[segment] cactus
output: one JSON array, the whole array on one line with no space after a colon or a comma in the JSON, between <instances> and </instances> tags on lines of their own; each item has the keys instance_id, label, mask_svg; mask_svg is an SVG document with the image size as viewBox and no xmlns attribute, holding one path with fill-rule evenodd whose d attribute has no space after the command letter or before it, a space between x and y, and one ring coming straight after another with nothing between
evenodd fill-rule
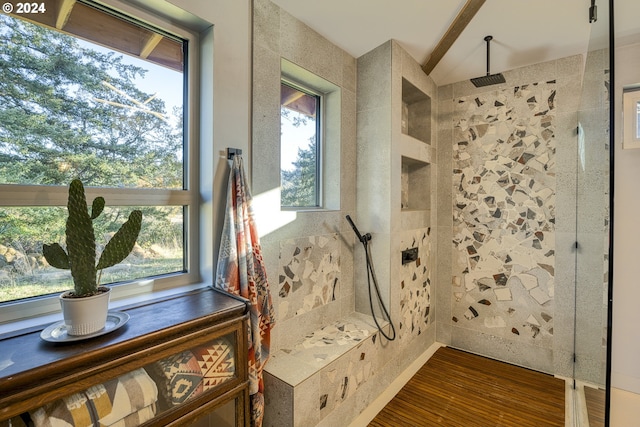
<instances>
[{"instance_id":1,"label":"cactus","mask_svg":"<svg viewBox=\"0 0 640 427\"><path fill-rule=\"evenodd\" d=\"M99 285L97 277L97 271L117 264L126 258L133 249L141 228L142 214L140 210L132 211L128 219L115 234L106 245L96 265L96 250L95 235L92 221L102 213L106 202L102 196L93 200L90 215L88 209L83 184L79 179L74 179L69 186L69 194L67 206L68 216L66 223L66 251L57 243L43 245L43 255L51 266L62 269L70 269L74 284L74 295L78 297L94 295L97 291Z\"/></svg>"}]
</instances>

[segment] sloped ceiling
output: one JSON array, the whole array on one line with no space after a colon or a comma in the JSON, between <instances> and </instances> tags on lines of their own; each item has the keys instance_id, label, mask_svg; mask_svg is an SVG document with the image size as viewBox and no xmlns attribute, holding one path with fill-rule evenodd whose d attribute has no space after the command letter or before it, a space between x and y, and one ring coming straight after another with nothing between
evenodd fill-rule
<instances>
[{"instance_id":1,"label":"sloped ceiling","mask_svg":"<svg viewBox=\"0 0 640 427\"><path fill-rule=\"evenodd\" d=\"M486 44L483 39L487 35L493 35L491 47L491 72L495 73L584 52L590 49L607 47L608 29L608 1L597 0L598 22L589 24L588 12L592 0L487 0L473 19L430 75L438 86L486 75ZM276 4L352 55L357 58L390 39L396 39L421 65L425 62L466 1L462 0L271 0ZM624 33L627 41L637 40L640 0L616 0L616 18L619 5L625 10L621 17L621 24L615 23L620 33Z\"/></svg>"}]
</instances>

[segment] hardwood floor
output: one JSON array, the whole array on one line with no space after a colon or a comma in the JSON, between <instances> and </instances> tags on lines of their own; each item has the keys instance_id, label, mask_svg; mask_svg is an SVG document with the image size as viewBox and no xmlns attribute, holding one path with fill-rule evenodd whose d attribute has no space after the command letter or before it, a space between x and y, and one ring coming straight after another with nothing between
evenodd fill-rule
<instances>
[{"instance_id":1,"label":"hardwood floor","mask_svg":"<svg viewBox=\"0 0 640 427\"><path fill-rule=\"evenodd\" d=\"M417 373L371 422L369 427L440 426L463 427L512 426L516 427L565 426L565 382L548 375L445 347L439 349Z\"/></svg>"},{"instance_id":2,"label":"hardwood floor","mask_svg":"<svg viewBox=\"0 0 640 427\"><path fill-rule=\"evenodd\" d=\"M605 413L605 390L585 386L584 391L588 415L589 421L589 427L604 427Z\"/></svg>"}]
</instances>

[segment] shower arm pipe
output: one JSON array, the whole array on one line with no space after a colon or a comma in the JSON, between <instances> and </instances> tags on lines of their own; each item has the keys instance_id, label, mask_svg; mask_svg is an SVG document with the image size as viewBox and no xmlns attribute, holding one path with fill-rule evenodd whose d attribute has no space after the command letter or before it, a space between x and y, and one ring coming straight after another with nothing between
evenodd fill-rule
<instances>
[{"instance_id":1,"label":"shower arm pipe","mask_svg":"<svg viewBox=\"0 0 640 427\"><path fill-rule=\"evenodd\" d=\"M490 34L484 38L484 39L486 43L486 76L490 76L490 43L493 38Z\"/></svg>"}]
</instances>

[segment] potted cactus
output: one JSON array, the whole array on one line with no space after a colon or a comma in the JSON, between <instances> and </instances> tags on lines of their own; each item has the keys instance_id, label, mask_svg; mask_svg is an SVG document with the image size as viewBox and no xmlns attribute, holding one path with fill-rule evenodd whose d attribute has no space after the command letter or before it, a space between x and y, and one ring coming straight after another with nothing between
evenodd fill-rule
<instances>
[{"instance_id":1,"label":"potted cactus","mask_svg":"<svg viewBox=\"0 0 640 427\"><path fill-rule=\"evenodd\" d=\"M128 256L134 246L141 228L142 214L139 210L132 211L128 219L106 244L97 262L95 234L92 221L102 213L105 205L104 197L98 197L93 200L90 213L87 203L83 185L79 179L74 179L70 184L67 204L68 216L66 223L66 251L59 243L43 244L43 255L51 266L62 269L70 269L75 288L60 295L60 300L68 335L84 335L96 332L103 328L106 322L111 288L99 285L99 273L103 269L118 264ZM74 313L79 312L85 315L85 319L77 319ZM99 308L88 306L91 304L99 304Z\"/></svg>"}]
</instances>

